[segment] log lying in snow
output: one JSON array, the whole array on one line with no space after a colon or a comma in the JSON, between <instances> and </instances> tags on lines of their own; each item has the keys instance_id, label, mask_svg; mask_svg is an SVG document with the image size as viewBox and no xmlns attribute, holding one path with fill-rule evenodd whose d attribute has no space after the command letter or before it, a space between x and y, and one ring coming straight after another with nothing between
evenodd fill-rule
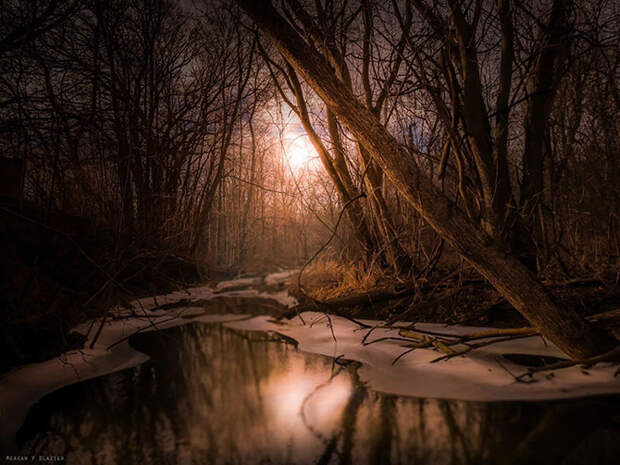
<instances>
[{"instance_id":1,"label":"log lying in snow","mask_svg":"<svg viewBox=\"0 0 620 465\"><path fill-rule=\"evenodd\" d=\"M413 287L409 287L404 289L398 290L387 288L377 289L358 294L330 299L323 301L315 301L307 303L302 303L294 307L290 308L279 317L281 318L289 318L305 311L328 310L337 311L344 308L356 307L362 305L379 303L397 299L413 295L417 290Z\"/></svg>"}]
</instances>

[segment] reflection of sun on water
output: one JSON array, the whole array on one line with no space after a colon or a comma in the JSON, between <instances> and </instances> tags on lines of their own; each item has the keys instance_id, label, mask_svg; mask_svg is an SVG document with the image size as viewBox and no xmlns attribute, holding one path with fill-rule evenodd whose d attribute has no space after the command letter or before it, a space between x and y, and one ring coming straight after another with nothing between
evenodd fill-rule
<instances>
[{"instance_id":1,"label":"reflection of sun on water","mask_svg":"<svg viewBox=\"0 0 620 465\"><path fill-rule=\"evenodd\" d=\"M291 364L288 371L277 377L270 379L265 387L265 398L269 399L267 405L269 415L278 433L285 437L301 439L309 434L308 426L328 433L338 426L344 408L350 396L352 387L350 379L344 375L336 377L329 382L324 373L308 371L301 362L299 365ZM302 408L307 425L302 417Z\"/></svg>"}]
</instances>

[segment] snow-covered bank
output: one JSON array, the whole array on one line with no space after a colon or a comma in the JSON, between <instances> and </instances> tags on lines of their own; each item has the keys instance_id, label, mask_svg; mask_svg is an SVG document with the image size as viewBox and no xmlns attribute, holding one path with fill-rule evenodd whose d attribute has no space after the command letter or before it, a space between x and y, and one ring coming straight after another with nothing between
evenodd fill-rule
<instances>
[{"instance_id":1,"label":"snow-covered bank","mask_svg":"<svg viewBox=\"0 0 620 465\"><path fill-rule=\"evenodd\" d=\"M267 317L257 317L250 319L225 323L226 327L257 331L276 331L297 340L301 351L362 362L359 376L373 390L400 395L428 398L442 398L475 401L518 401L559 399L584 396L620 393L620 376L614 376L618 367L605 362L585 370L578 366L560 369L536 374L526 382L515 382L515 376L527 372L526 368L503 358L501 354L523 354L562 358L562 352L538 336L501 342L477 349L471 353L435 363L429 363L443 354L433 349L416 349L393 364L394 360L405 351L402 341L384 340L366 345L361 342L368 331L346 319L334 316L330 317L333 334L328 320L323 313L305 312L301 315L306 325L297 316L283 325L274 323ZM416 329L454 335L461 335L491 329L487 328L457 326L447 326L439 324L417 324ZM398 329L375 329L366 342L388 337L398 337ZM381 326L381 321L363 321L367 324Z\"/></svg>"},{"instance_id":2,"label":"snow-covered bank","mask_svg":"<svg viewBox=\"0 0 620 465\"><path fill-rule=\"evenodd\" d=\"M207 286L202 286L179 290L163 295L146 297L132 302L133 309L117 310L124 315L130 314L135 310L149 310L167 304L176 303L181 301L194 302L210 299L214 297L255 297L275 300L286 307L292 307L298 303L296 299L289 295L286 290L260 291L250 287L255 286L275 286L287 283L298 270L287 270L269 274L263 277L242 278L231 280L222 281L216 284L214 288Z\"/></svg>"}]
</instances>

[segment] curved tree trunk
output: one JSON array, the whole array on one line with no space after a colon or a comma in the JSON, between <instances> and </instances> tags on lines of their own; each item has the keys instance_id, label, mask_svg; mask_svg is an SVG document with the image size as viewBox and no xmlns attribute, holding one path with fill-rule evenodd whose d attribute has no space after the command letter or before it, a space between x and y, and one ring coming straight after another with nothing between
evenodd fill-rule
<instances>
[{"instance_id":1,"label":"curved tree trunk","mask_svg":"<svg viewBox=\"0 0 620 465\"><path fill-rule=\"evenodd\" d=\"M480 227L460 211L433 183L419 168L410 155L367 108L359 102L339 80L325 59L313 48L307 44L273 7L270 1L238 0L240 5L270 39L287 61L298 71L321 98L368 150L370 154L405 199L457 252L474 266L492 285L546 337L572 358L578 359L590 357L609 349L614 342L610 336L600 334L575 312L558 306L552 297L520 261L490 238Z\"/></svg>"}]
</instances>

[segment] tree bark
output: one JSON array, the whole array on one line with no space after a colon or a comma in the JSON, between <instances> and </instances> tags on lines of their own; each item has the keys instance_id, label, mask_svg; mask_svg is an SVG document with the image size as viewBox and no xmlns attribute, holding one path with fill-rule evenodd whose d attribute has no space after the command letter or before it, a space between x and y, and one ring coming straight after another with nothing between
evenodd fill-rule
<instances>
[{"instance_id":1,"label":"tree bark","mask_svg":"<svg viewBox=\"0 0 620 465\"><path fill-rule=\"evenodd\" d=\"M558 68L562 50L566 47L570 30L567 21L567 13L570 3L562 0L555 0L553 6L549 22L540 34L540 44L541 50L536 61L534 73L531 77L527 89L529 94L526 117L524 122L525 136L523 159L523 178L521 184L520 204L524 216L534 229L533 233L539 243L543 243L542 232L542 218L535 213L539 205L543 204L545 147L545 140L548 130L548 120L552 107L553 100L561 77Z\"/></svg>"},{"instance_id":2,"label":"tree bark","mask_svg":"<svg viewBox=\"0 0 620 465\"><path fill-rule=\"evenodd\" d=\"M369 151L371 156L406 200L457 252L474 266L492 285L546 337L568 355L576 359L587 358L610 349L614 342L609 335L600 334L575 312L558 306L552 297L518 259L495 242L476 224L462 213L432 182L419 168L414 159L367 108L340 82L327 62L313 47L309 46L272 6L270 1L237 0L239 4L269 38L283 56L299 73L313 89Z\"/></svg>"}]
</instances>

